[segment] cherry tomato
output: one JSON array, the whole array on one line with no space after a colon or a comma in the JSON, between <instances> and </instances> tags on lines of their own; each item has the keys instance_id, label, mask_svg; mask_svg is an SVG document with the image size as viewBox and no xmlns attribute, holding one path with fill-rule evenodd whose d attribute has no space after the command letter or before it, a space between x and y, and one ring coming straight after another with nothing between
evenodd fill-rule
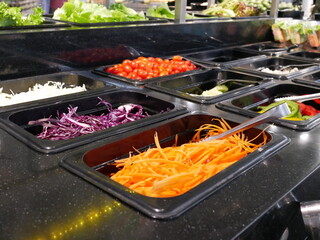
<instances>
[{"instance_id":1,"label":"cherry tomato","mask_svg":"<svg viewBox=\"0 0 320 240\"><path fill-rule=\"evenodd\" d=\"M148 72L147 71L143 69L139 69L138 73L138 77L139 76L143 79L144 79L148 76Z\"/></svg>"},{"instance_id":2,"label":"cherry tomato","mask_svg":"<svg viewBox=\"0 0 320 240\"><path fill-rule=\"evenodd\" d=\"M106 68L105 71L114 74L132 79L141 80L157 77L169 75L187 71L192 70L197 68L193 63L188 60L184 60L181 56L177 55L172 57L171 59L164 59L157 57L158 58L150 57L145 57L141 56L136 59L132 60L127 59L123 60L121 64L117 64L111 67Z\"/></svg>"},{"instance_id":3,"label":"cherry tomato","mask_svg":"<svg viewBox=\"0 0 320 240\"><path fill-rule=\"evenodd\" d=\"M132 67L128 64L124 65L123 64L123 68L122 66L124 72L129 73L133 71Z\"/></svg>"},{"instance_id":4,"label":"cherry tomato","mask_svg":"<svg viewBox=\"0 0 320 240\"><path fill-rule=\"evenodd\" d=\"M163 71L159 73L159 77L168 75L169 73L167 71Z\"/></svg>"},{"instance_id":5,"label":"cherry tomato","mask_svg":"<svg viewBox=\"0 0 320 240\"><path fill-rule=\"evenodd\" d=\"M181 56L174 56L173 55L172 60L177 61L182 61L183 60Z\"/></svg>"},{"instance_id":6,"label":"cherry tomato","mask_svg":"<svg viewBox=\"0 0 320 240\"><path fill-rule=\"evenodd\" d=\"M138 64L138 68L141 69L146 69L146 63L144 62L139 62Z\"/></svg>"},{"instance_id":7,"label":"cherry tomato","mask_svg":"<svg viewBox=\"0 0 320 240\"><path fill-rule=\"evenodd\" d=\"M130 65L131 64L131 60L126 59L127 60L125 60L121 63L124 65Z\"/></svg>"},{"instance_id":8,"label":"cherry tomato","mask_svg":"<svg viewBox=\"0 0 320 240\"><path fill-rule=\"evenodd\" d=\"M136 60L132 60L134 61L131 61L130 66L133 68L131 69L136 69L138 66L138 64Z\"/></svg>"},{"instance_id":9,"label":"cherry tomato","mask_svg":"<svg viewBox=\"0 0 320 240\"><path fill-rule=\"evenodd\" d=\"M118 76L127 77L127 73L125 72L121 72L117 74Z\"/></svg>"},{"instance_id":10,"label":"cherry tomato","mask_svg":"<svg viewBox=\"0 0 320 240\"><path fill-rule=\"evenodd\" d=\"M155 58L153 57L149 57L147 58L149 62L154 62L155 60Z\"/></svg>"},{"instance_id":11,"label":"cherry tomato","mask_svg":"<svg viewBox=\"0 0 320 240\"><path fill-rule=\"evenodd\" d=\"M148 61L149 60L145 57L139 56L141 57L139 57L136 59L144 62Z\"/></svg>"}]
</instances>

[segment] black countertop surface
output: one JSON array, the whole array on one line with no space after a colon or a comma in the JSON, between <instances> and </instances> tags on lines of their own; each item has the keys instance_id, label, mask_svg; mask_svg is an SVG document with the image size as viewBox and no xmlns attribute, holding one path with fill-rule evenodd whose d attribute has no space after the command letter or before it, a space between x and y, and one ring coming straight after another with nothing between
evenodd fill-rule
<instances>
[{"instance_id":1,"label":"black countertop surface","mask_svg":"<svg viewBox=\"0 0 320 240\"><path fill-rule=\"evenodd\" d=\"M277 222L277 226L263 221L264 217L277 216L274 210L293 202L318 199L308 199L307 195L293 194L297 186L301 186L306 178L313 173L317 174L320 161L320 130L318 126L308 131L299 131L275 125L270 127L268 131L284 135L291 139L290 143L275 154L256 165L197 205L174 219L162 220L153 219L140 213L136 210L88 182L63 168L60 164L64 158L82 147L52 154L47 154L35 151L8 133L5 126L0 125L0 239L24 240L67 239L188 239L280 239L285 227ZM257 20L220 23L173 25L119 28L108 28L86 29L74 28L70 29L5 31L0 34L0 48L16 56L23 56L36 61L48 63L61 71L73 71L85 76L106 81L105 77L92 73L92 66L83 66L77 67L65 65L58 61L54 61L53 55L60 53L67 44L80 45L82 50L92 47L109 47L115 43L137 45L137 49L147 46L144 50L151 51L151 45L140 43L139 37L149 38L154 44L155 54L160 49L174 43L174 38L166 37L168 32L174 36L181 34L178 39L185 42L178 51L184 52L189 46L183 37L194 37L196 49L199 43L206 39L204 46L216 46L216 37L226 30L230 32L223 38L233 44L241 38L230 40L238 34L245 35L244 30L256 37L243 39L241 41L251 42L270 40L270 32L266 27L271 22ZM249 118L217 109L215 104L200 104L187 101L162 93L108 79L108 83L128 89L138 89L142 92L185 107L190 112L207 113L240 123ZM85 145L88 149L103 145L111 139L101 139ZM291 234L288 239L305 239L305 234ZM127 132L128 136L151 127L146 126ZM169 49L163 55L169 55L176 52ZM27 76L39 75L39 69ZM111 138L115 141L122 137L118 135ZM159 42L160 37L168 41L168 43ZM257 35L257 29L265 34ZM15 77L11 77L0 79L4 81ZM263 129L267 124L258 127ZM250 30L246 29L250 25Z\"/></svg>"}]
</instances>

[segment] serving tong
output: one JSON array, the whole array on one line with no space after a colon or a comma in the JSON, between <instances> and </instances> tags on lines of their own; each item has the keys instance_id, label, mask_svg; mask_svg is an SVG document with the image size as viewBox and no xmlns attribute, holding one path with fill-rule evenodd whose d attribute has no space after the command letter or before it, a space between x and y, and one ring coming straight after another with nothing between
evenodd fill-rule
<instances>
[{"instance_id":1,"label":"serving tong","mask_svg":"<svg viewBox=\"0 0 320 240\"><path fill-rule=\"evenodd\" d=\"M306 67L315 66L318 64L311 63L308 63L304 64L292 64L284 66L280 65L272 65L268 67L261 67L256 69L257 71L261 71L267 68L280 71L284 71L284 70L292 68L290 69L292 69L296 67L298 68L302 67Z\"/></svg>"},{"instance_id":2,"label":"serving tong","mask_svg":"<svg viewBox=\"0 0 320 240\"><path fill-rule=\"evenodd\" d=\"M267 52L274 52L285 51L289 53L292 49L300 47L298 46L300 45L296 44L288 47L280 47L276 48L278 47L272 48L264 48L263 46L259 46L259 47L258 51Z\"/></svg>"},{"instance_id":3,"label":"serving tong","mask_svg":"<svg viewBox=\"0 0 320 240\"><path fill-rule=\"evenodd\" d=\"M320 98L320 93L313 93L315 94L310 94L295 96L282 97L276 98L275 97L274 102L280 102L278 101L288 100L300 102L311 100L312 100Z\"/></svg>"},{"instance_id":4,"label":"serving tong","mask_svg":"<svg viewBox=\"0 0 320 240\"><path fill-rule=\"evenodd\" d=\"M259 115L235 127L227 131L215 136L208 137L198 142L202 142L225 138L229 136L240 132L256 126L282 117L286 116L291 113L291 112L287 104L288 103L282 103Z\"/></svg>"},{"instance_id":5,"label":"serving tong","mask_svg":"<svg viewBox=\"0 0 320 240\"><path fill-rule=\"evenodd\" d=\"M284 66L280 66L277 70L283 71L284 70L288 68L290 69L291 68L295 68L295 67L299 68L300 67L305 67L314 66L317 64L311 63L308 63L304 64L293 64Z\"/></svg>"}]
</instances>

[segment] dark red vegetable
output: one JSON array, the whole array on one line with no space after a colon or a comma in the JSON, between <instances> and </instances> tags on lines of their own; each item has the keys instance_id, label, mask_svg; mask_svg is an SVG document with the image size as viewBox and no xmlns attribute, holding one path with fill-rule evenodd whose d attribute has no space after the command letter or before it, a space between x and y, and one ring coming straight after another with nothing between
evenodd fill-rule
<instances>
[{"instance_id":1,"label":"dark red vegetable","mask_svg":"<svg viewBox=\"0 0 320 240\"><path fill-rule=\"evenodd\" d=\"M314 101L318 104L320 104L320 99L314 99Z\"/></svg>"},{"instance_id":2,"label":"dark red vegetable","mask_svg":"<svg viewBox=\"0 0 320 240\"><path fill-rule=\"evenodd\" d=\"M320 111L309 105L308 105L298 102L300 111L302 115L313 116L318 115L316 114L320 113Z\"/></svg>"}]
</instances>

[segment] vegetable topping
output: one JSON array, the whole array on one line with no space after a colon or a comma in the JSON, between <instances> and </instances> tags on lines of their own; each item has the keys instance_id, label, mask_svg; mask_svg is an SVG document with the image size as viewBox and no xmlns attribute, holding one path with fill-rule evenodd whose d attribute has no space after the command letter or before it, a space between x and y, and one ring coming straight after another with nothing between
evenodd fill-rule
<instances>
[{"instance_id":1,"label":"vegetable topping","mask_svg":"<svg viewBox=\"0 0 320 240\"><path fill-rule=\"evenodd\" d=\"M188 60L183 60L182 56L175 56L170 59L166 59L150 57L146 58L147 57L138 57L137 59L131 60L126 59L121 63L105 69L106 72L114 74L120 76L136 80L145 80L151 78L164 76L172 74L175 74L196 69L198 68L193 63Z\"/></svg>"},{"instance_id":2,"label":"vegetable topping","mask_svg":"<svg viewBox=\"0 0 320 240\"><path fill-rule=\"evenodd\" d=\"M31 86L27 92L14 93L10 88L11 94L3 93L3 88L0 88L0 107L5 106L37 100L53 97L58 96L74 93L85 91L86 91L86 89L85 85L82 86L66 87L64 83L60 82L57 82L49 81L43 85L39 84L35 84L32 88Z\"/></svg>"},{"instance_id":3,"label":"vegetable topping","mask_svg":"<svg viewBox=\"0 0 320 240\"><path fill-rule=\"evenodd\" d=\"M217 85L217 86L213 88L202 92L201 96L209 97L212 96L216 96L224 93L228 91L228 87L226 85L222 84L223 85Z\"/></svg>"},{"instance_id":4,"label":"vegetable topping","mask_svg":"<svg viewBox=\"0 0 320 240\"><path fill-rule=\"evenodd\" d=\"M259 15L259 10L255 7L251 5L247 5L245 2L236 0L223 0L222 2L217 4L213 4L206 9L202 11L203 14L212 15L219 17L235 17L254 16Z\"/></svg>"},{"instance_id":5,"label":"vegetable topping","mask_svg":"<svg viewBox=\"0 0 320 240\"><path fill-rule=\"evenodd\" d=\"M215 140L204 142L198 142L201 138L202 132L206 132L206 137L219 134L231 128L224 120L220 120L221 126L210 124L203 125L198 129L191 142L182 145L163 148L160 145L157 132L154 137L156 146L155 148L150 148L144 152L140 152L136 155L131 154L127 159L116 160L117 167L121 169L110 178L115 181L143 195L151 197L173 197L183 194L244 157L266 143L267 139L266 134L262 132L263 140L257 144L253 143L254 139L250 140L242 133L235 134L222 140Z\"/></svg>"},{"instance_id":6,"label":"vegetable topping","mask_svg":"<svg viewBox=\"0 0 320 240\"><path fill-rule=\"evenodd\" d=\"M162 3L161 5L157 6L151 6L147 9L146 14L149 17L161 18L174 19L175 17L175 10L170 10L170 9L167 3ZM201 17L197 17L192 14L186 13L185 17L187 18L185 19L196 19Z\"/></svg>"},{"instance_id":7,"label":"vegetable topping","mask_svg":"<svg viewBox=\"0 0 320 240\"><path fill-rule=\"evenodd\" d=\"M34 14L30 14L26 16L25 17L22 13L22 9L19 7L9 7L7 3L3 2L0 2L0 26L5 26L9 27L16 26L35 25L39 25L43 23L44 22L44 18L42 16L43 12L44 13L43 9L39 6L36 7L32 9Z\"/></svg>"},{"instance_id":8,"label":"vegetable topping","mask_svg":"<svg viewBox=\"0 0 320 240\"><path fill-rule=\"evenodd\" d=\"M39 124L43 126L42 132L36 137L41 139L54 140L65 140L73 138L105 129L144 118L150 116L146 113L144 113L142 106L134 104L128 104L122 105L115 109L113 109L111 104L100 98L100 104L104 104L107 109L107 114L104 113L98 116L90 115L80 115L76 114L78 107L68 107L68 113L63 113L55 119L52 119L51 117L28 122L29 125Z\"/></svg>"},{"instance_id":9,"label":"vegetable topping","mask_svg":"<svg viewBox=\"0 0 320 240\"><path fill-rule=\"evenodd\" d=\"M92 23L109 22L113 22L136 21L147 20L143 12L137 12L133 9L127 7L122 3L116 3L111 5L109 10L104 5L92 3L86 3L79 0L70 0L65 2L62 7L55 10L53 17L53 19L61 20L79 23Z\"/></svg>"},{"instance_id":10,"label":"vegetable topping","mask_svg":"<svg viewBox=\"0 0 320 240\"><path fill-rule=\"evenodd\" d=\"M290 109L291 113L288 115L280 119L295 121L299 121L306 120L313 116L317 115L320 111L311 106L299 102L287 100L282 100L284 101L275 102L270 104L266 106L257 106L259 107L257 108L262 110L258 113L262 113L284 102L286 102L288 105Z\"/></svg>"}]
</instances>

